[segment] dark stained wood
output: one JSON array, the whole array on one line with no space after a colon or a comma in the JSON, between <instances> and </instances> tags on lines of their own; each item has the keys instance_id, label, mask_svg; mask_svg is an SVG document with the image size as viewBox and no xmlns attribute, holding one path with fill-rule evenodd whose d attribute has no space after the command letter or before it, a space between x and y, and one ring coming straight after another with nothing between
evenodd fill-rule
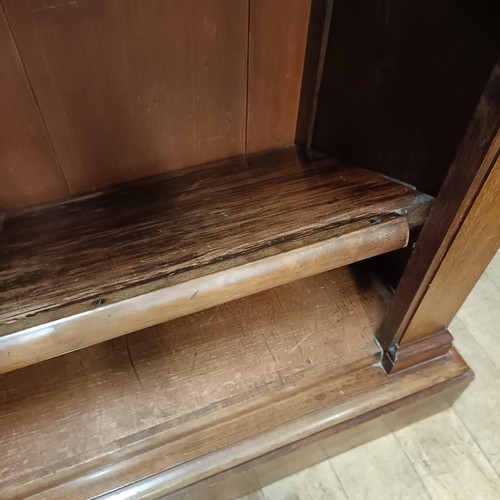
<instances>
[{"instance_id":1,"label":"dark stained wood","mask_svg":"<svg viewBox=\"0 0 500 500\"><path fill-rule=\"evenodd\" d=\"M93 309L85 313L70 315L55 321L38 324L33 327L0 336L0 369L1 373L34 363L166 321L183 316L292 281L309 276L403 246L407 243L408 225L403 217L394 217L387 220L379 218L380 224L355 228L351 226L349 233L332 235L328 230L329 238L307 246L262 258L258 260L193 279L103 306L103 298L92 301ZM68 308L57 310L58 314L68 314ZM40 316L33 319L40 321Z\"/></svg>"},{"instance_id":2,"label":"dark stained wood","mask_svg":"<svg viewBox=\"0 0 500 500\"><path fill-rule=\"evenodd\" d=\"M381 276L387 281L394 290L396 290L403 273L408 263L421 231L422 227L413 227L410 232L408 245L402 249L387 253L373 258L372 261L373 266L376 267ZM432 206L429 202L428 211L429 213Z\"/></svg>"},{"instance_id":3,"label":"dark stained wood","mask_svg":"<svg viewBox=\"0 0 500 500\"><path fill-rule=\"evenodd\" d=\"M165 494L337 426L347 428L362 420L364 416L385 413L410 397L458 380L470 371L454 350L438 361L388 377L380 366L381 349L373 338L391 293L371 274L354 266L324 273L206 311L1 376L0 455L2 493L12 499L37 494L41 497L89 498L131 483L131 490ZM23 467L18 466L22 449Z\"/></svg>"},{"instance_id":4,"label":"dark stained wood","mask_svg":"<svg viewBox=\"0 0 500 500\"><path fill-rule=\"evenodd\" d=\"M0 127L0 209L16 207L40 202L47 199L68 197L69 193L63 176L60 170L38 108L3 11L0 4L0 108L1 112Z\"/></svg>"},{"instance_id":5,"label":"dark stained wood","mask_svg":"<svg viewBox=\"0 0 500 500\"><path fill-rule=\"evenodd\" d=\"M446 253L454 240L465 217L481 189L482 185L492 169L500 150L500 63L494 69L458 151L440 192L433 204L433 208L423 228L414 251L405 270L385 319L378 334L378 338L385 350L397 344L403 337ZM468 273L467 267L453 269L457 274ZM452 295L454 291L444 287L438 293ZM462 292L457 289L458 295L452 301L458 306Z\"/></svg>"},{"instance_id":6,"label":"dark stained wood","mask_svg":"<svg viewBox=\"0 0 500 500\"><path fill-rule=\"evenodd\" d=\"M311 0L311 4L305 56L298 115L295 142L300 145L307 148L311 147L318 101L318 95L323 73L327 45L332 16L333 0Z\"/></svg>"},{"instance_id":7,"label":"dark stained wood","mask_svg":"<svg viewBox=\"0 0 500 500\"><path fill-rule=\"evenodd\" d=\"M349 450L385 436L389 430L393 432L448 409L470 384L474 378L472 371L467 371L463 374L396 401L386 406L367 413L355 419L329 428L269 453L198 482L163 497L162 500L231 500L251 493L256 490L310 467L328 458L334 457ZM438 360L439 364L449 364L449 360Z\"/></svg>"},{"instance_id":8,"label":"dark stained wood","mask_svg":"<svg viewBox=\"0 0 500 500\"><path fill-rule=\"evenodd\" d=\"M500 50L500 31L498 27L500 3L495 1L449 0L371 0L335 0L314 132L312 147L353 163L371 168L414 185L421 191L436 195L452 161Z\"/></svg>"},{"instance_id":9,"label":"dark stained wood","mask_svg":"<svg viewBox=\"0 0 500 500\"><path fill-rule=\"evenodd\" d=\"M297 279L403 247L407 243L408 227L405 217L414 222L412 215L428 197L371 172L346 165L327 158L311 163L300 158L294 147L241 160L228 161L125 186L100 194L37 210L19 212L6 217L0 239L0 346L0 369L4 371L133 331Z\"/></svg>"},{"instance_id":10,"label":"dark stained wood","mask_svg":"<svg viewBox=\"0 0 500 500\"><path fill-rule=\"evenodd\" d=\"M0 478L2 495L14 498L69 482L69 490L61 485L62 498L89 497L138 478L181 464L219 447L274 427L280 421L306 414L338 396L338 390L327 391L331 384L340 387L333 377L369 366L380 359L382 351L374 339L374 331L380 322L390 294L372 273L344 267L208 310L0 376ZM116 463L114 474L107 479L105 474L95 483L88 475ZM313 388L304 397L301 390L312 384ZM311 396L321 390L326 391L322 397ZM145 460L133 458L142 451ZM19 456L23 458L23 466L19 467ZM350 383L358 384L353 374Z\"/></svg>"},{"instance_id":11,"label":"dark stained wood","mask_svg":"<svg viewBox=\"0 0 500 500\"><path fill-rule=\"evenodd\" d=\"M167 170L167 174L64 203L9 213L0 227L0 373L0 386L0 492L8 498L139 498L169 496L232 470L275 457L327 435L339 432L473 376L452 345L451 335L442 328L493 251L499 230L495 215L500 187L492 175L500 152L500 67L496 67L472 115L500 46L496 20L500 5L466 0L315 2L312 13L325 12L324 22L312 19L317 57L309 60L303 88L306 143L407 181L440 196L428 216L431 197L384 176L348 163L291 148L189 168L194 163L284 144L294 132L309 1L257 0L86 1L3 0L27 73L35 106L39 104L49 131L74 193ZM405 247L410 228L417 230L427 218L395 297L365 263L346 267L349 263Z\"/></svg>"},{"instance_id":12,"label":"dark stained wood","mask_svg":"<svg viewBox=\"0 0 500 500\"><path fill-rule=\"evenodd\" d=\"M495 164L459 230L452 244L447 252L408 327L402 340L402 346L424 337L442 329L447 328L485 269L500 247L500 157L497 157Z\"/></svg>"},{"instance_id":13,"label":"dark stained wood","mask_svg":"<svg viewBox=\"0 0 500 500\"><path fill-rule=\"evenodd\" d=\"M195 481L204 479L225 470L229 464L234 467L282 447L287 451L286 446L291 442L305 440L313 434L324 431L328 434L341 431L414 401L420 397L425 397L456 384L462 385L467 379L471 380L471 373L468 366L456 351L452 351L449 355L421 367L400 374L390 378L381 374L382 370L377 365L357 371L345 378L339 377L336 384L324 389L338 395L332 401L325 397L322 408L304 417L285 422L269 431L216 451L209 455L147 478L134 484L124 486L115 492L102 496L102 500L115 498L113 494L119 494L125 497L144 497L149 494L157 498L162 495L187 487ZM302 397L322 398L322 395L304 390Z\"/></svg>"},{"instance_id":14,"label":"dark stained wood","mask_svg":"<svg viewBox=\"0 0 500 500\"><path fill-rule=\"evenodd\" d=\"M250 153L294 143L303 67L310 6L311 0L250 0L250 7L248 81L247 138L246 150Z\"/></svg>"},{"instance_id":15,"label":"dark stained wood","mask_svg":"<svg viewBox=\"0 0 500 500\"><path fill-rule=\"evenodd\" d=\"M383 361L383 366L388 373L394 373L439 357L445 355L452 348L453 336L446 330L432 332L427 336L408 343L404 343L398 346L390 349L385 354Z\"/></svg>"},{"instance_id":16,"label":"dark stained wood","mask_svg":"<svg viewBox=\"0 0 500 500\"><path fill-rule=\"evenodd\" d=\"M82 193L115 183L244 153L247 74L248 4L247 0L158 0L88 1L4 0L3 4L63 171L72 193Z\"/></svg>"}]
</instances>

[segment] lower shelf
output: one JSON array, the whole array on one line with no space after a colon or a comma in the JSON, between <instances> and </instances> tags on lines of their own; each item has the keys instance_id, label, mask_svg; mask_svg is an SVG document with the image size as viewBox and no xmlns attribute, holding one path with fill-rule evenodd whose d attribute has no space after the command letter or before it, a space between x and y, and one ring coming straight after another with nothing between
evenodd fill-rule
<instances>
[{"instance_id":1,"label":"lower shelf","mask_svg":"<svg viewBox=\"0 0 500 500\"><path fill-rule=\"evenodd\" d=\"M389 378L380 367L381 351L373 336L391 293L366 270L351 265L264 292L0 376L1 397L0 426L3 435L0 445L1 492L9 498L89 498L119 490L119 498L156 498L299 441L324 430L380 410L406 398L457 379L468 373L468 368L454 352L417 370L407 370Z\"/></svg>"}]
</instances>

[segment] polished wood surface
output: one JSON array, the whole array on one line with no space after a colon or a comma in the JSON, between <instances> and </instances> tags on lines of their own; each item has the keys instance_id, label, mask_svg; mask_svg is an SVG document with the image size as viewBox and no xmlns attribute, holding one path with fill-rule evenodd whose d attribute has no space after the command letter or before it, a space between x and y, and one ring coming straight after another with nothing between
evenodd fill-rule
<instances>
[{"instance_id":1,"label":"polished wood surface","mask_svg":"<svg viewBox=\"0 0 500 500\"><path fill-rule=\"evenodd\" d=\"M330 498L337 500L420 499L434 500L455 499L497 498L500 487L500 394L498 383L500 379L500 337L498 330L500 319L500 255L499 251L468 298L450 327L455 345L475 374L474 380L468 389L460 394L445 391L425 399L416 405L411 404L386 415L300 448L285 456L281 455L271 462L248 467L243 466L198 484L171 496L177 499L226 500L227 496L244 500L271 500L293 498L307 499ZM249 496L240 497L254 490ZM308 467L318 462L318 466Z\"/></svg>"},{"instance_id":2,"label":"polished wood surface","mask_svg":"<svg viewBox=\"0 0 500 500\"><path fill-rule=\"evenodd\" d=\"M453 350L438 360L388 377L380 366L381 351L373 335L382 318L390 293L369 270L358 265L325 273L187 317L1 376L0 453L2 492L10 498L89 498L128 485L113 495L156 498L216 474L324 432L335 432L403 405L420 393L437 390L470 374L467 366ZM18 466L22 455L23 467Z\"/></svg>"},{"instance_id":3,"label":"polished wood surface","mask_svg":"<svg viewBox=\"0 0 500 500\"><path fill-rule=\"evenodd\" d=\"M339 377L323 388L320 394L311 389L311 393L303 389L302 397L322 398L324 407L302 417L285 422L270 431L216 451L210 455L187 463L176 470L172 470L149 477L135 484L125 486L117 491L100 497L104 499L111 499L118 495L122 498L157 498L225 470L228 464L233 467L300 440L325 430L341 430L360 423L355 419L372 418L414 401L422 391L424 396L456 383L460 384L471 377L470 369L457 352L453 350L446 356L421 368L407 371L388 380L378 365L358 370L345 377ZM331 399L327 397L333 393L338 396Z\"/></svg>"},{"instance_id":4,"label":"polished wood surface","mask_svg":"<svg viewBox=\"0 0 500 500\"><path fill-rule=\"evenodd\" d=\"M500 158L497 157L494 167L488 176L441 264L408 327L402 340L403 345L431 334L442 329L447 328L488 264L496 253L500 246Z\"/></svg>"},{"instance_id":5,"label":"polished wood surface","mask_svg":"<svg viewBox=\"0 0 500 500\"><path fill-rule=\"evenodd\" d=\"M330 159L313 162L302 161L295 149L291 148L251 158L247 161L242 158L121 187L107 192L36 210L24 211L7 215L1 235L1 284L0 318L6 323L83 300L87 311L95 298L109 304L108 293L142 284L149 290L184 281L186 273L192 278L234 266L233 262L246 263L257 259L253 255L273 255L272 247L297 248L329 238L328 231L348 232L341 228L373 220L373 227L378 217L418 206L419 193L371 172Z\"/></svg>"},{"instance_id":6,"label":"polished wood surface","mask_svg":"<svg viewBox=\"0 0 500 500\"><path fill-rule=\"evenodd\" d=\"M24 211L7 217L0 237L1 247L0 360L0 370L5 371L187 314L297 279L403 247L408 238L408 223L421 216L420 203L428 204L429 197L368 171L348 166L328 158L311 162L301 160L296 150L292 148L252 157L247 161L230 161L123 187L109 192L33 211Z\"/></svg>"},{"instance_id":7,"label":"polished wood surface","mask_svg":"<svg viewBox=\"0 0 500 500\"><path fill-rule=\"evenodd\" d=\"M55 199L68 196L69 192L60 169L31 88L3 11L0 4L0 108L1 112L0 127L0 211L5 207L16 207L40 202L49 199Z\"/></svg>"},{"instance_id":8,"label":"polished wood surface","mask_svg":"<svg viewBox=\"0 0 500 500\"><path fill-rule=\"evenodd\" d=\"M174 498L177 492L193 483L222 472L229 465L233 467L243 464L251 465L253 460L267 453L279 452L286 453L303 442L308 443L308 437L316 438L315 434L319 432L318 438L327 436L363 422L367 418L372 418L413 402L420 394L424 397L455 384L462 384L471 378L470 368L454 350L440 361L430 363L418 371L414 369L405 373L399 378L386 379L378 366L361 369L324 387L321 395L312 390L303 392L303 396L323 399L323 394L333 393L338 395L332 399L324 398L324 407L300 418L286 422L267 432L229 447L218 450L210 455L184 464L177 469L167 471L147 478L135 484L125 486L116 492L100 497L112 499L117 493L124 498L156 498L171 493Z\"/></svg>"},{"instance_id":9,"label":"polished wood surface","mask_svg":"<svg viewBox=\"0 0 500 500\"><path fill-rule=\"evenodd\" d=\"M70 194L90 192L120 181L133 182L67 202L11 211L0 222L0 494L10 498L154 498L171 495L236 468L244 468L358 424L473 376L440 323L450 316L495 245L470 246L470 239L496 238L497 222L483 211L494 210L498 187L490 180L500 149L500 65L494 66L500 44L495 2L419 2L329 0L285 2L281 0L154 0L92 1L0 0L6 49L0 55L7 68L7 120L14 123L3 148L14 161L0 195L32 171L38 195L26 180L27 199L19 203L0 197L0 210L68 194L45 194L45 159L38 165L36 147L47 147ZM407 247L411 229L415 246L395 294L368 263L349 264ZM253 156L242 155L289 142L295 128L307 21L312 28L306 64L298 138L341 159L291 147ZM436 203L409 185L439 196ZM27 169L16 167L28 158L34 161ZM443 311L435 305L448 292Z\"/></svg>"},{"instance_id":10,"label":"polished wood surface","mask_svg":"<svg viewBox=\"0 0 500 500\"><path fill-rule=\"evenodd\" d=\"M389 291L366 269L344 267L215 308L0 376L1 398L0 421L0 472L2 493L10 498L23 497L55 487L45 497L83 498L92 496L137 479L186 463L219 448L274 428L278 423L292 420L327 405L338 398L345 385L359 388L359 376L347 373L372 365L381 358L380 348L373 337L390 296ZM231 461L231 453L224 456Z\"/></svg>"},{"instance_id":11,"label":"polished wood surface","mask_svg":"<svg viewBox=\"0 0 500 500\"><path fill-rule=\"evenodd\" d=\"M385 350L400 342L404 335L445 255L457 235L463 221L481 190L483 184L491 171L500 151L500 62L493 70L444 183L423 228L397 289L395 298L377 335ZM451 298L457 309L463 300L463 294L460 289L451 290L447 286L437 292L443 295L457 293L456 299ZM468 271L466 267L453 269L459 275L466 276ZM488 218L496 215L481 214ZM482 242L477 242L479 249ZM427 335L425 329L422 334ZM416 338L413 334L412 341Z\"/></svg>"},{"instance_id":12,"label":"polished wood surface","mask_svg":"<svg viewBox=\"0 0 500 500\"><path fill-rule=\"evenodd\" d=\"M246 152L250 153L294 143L303 67L311 0L250 0L249 52L248 69L248 103Z\"/></svg>"},{"instance_id":13,"label":"polished wood surface","mask_svg":"<svg viewBox=\"0 0 500 500\"><path fill-rule=\"evenodd\" d=\"M375 500L381 497L397 498L399 493L403 493L404 498L419 498L421 480L407 473L407 459L397 440L391 434L449 409L457 398L463 394L473 380L472 372L468 371L461 377L450 379L400 400L385 408L381 408L357 418L354 427L350 421L329 428L301 440L162 497L162 500L254 500L271 500L292 497L294 493L301 498L331 498L345 500L361 498ZM394 471L405 480L387 483L387 478L393 477ZM427 434L421 437L421 442L428 442ZM434 429L434 435L440 435L439 429ZM451 448L448 453L453 456L455 449ZM339 488L334 488L335 483L340 483ZM339 466L345 461L345 467ZM352 467L357 463L361 467Z\"/></svg>"},{"instance_id":14,"label":"polished wood surface","mask_svg":"<svg viewBox=\"0 0 500 500\"><path fill-rule=\"evenodd\" d=\"M412 366L416 366L427 361L438 358L446 354L452 346L453 338L447 329L441 330L434 330L424 337L415 340L411 342L406 342L392 348L385 353L383 361L383 366L388 373L394 373L408 368Z\"/></svg>"},{"instance_id":15,"label":"polished wood surface","mask_svg":"<svg viewBox=\"0 0 500 500\"><path fill-rule=\"evenodd\" d=\"M243 265L221 271L103 306L95 302L95 310L73 315L1 336L0 341L0 373L12 370L122 335L172 319L181 317L195 312L286 283L401 247L407 243L408 225L402 217L387 220L383 220L376 226L361 227L346 234L337 234L329 239ZM67 313L66 309L58 313Z\"/></svg>"},{"instance_id":16,"label":"polished wood surface","mask_svg":"<svg viewBox=\"0 0 500 500\"><path fill-rule=\"evenodd\" d=\"M334 0L331 24L313 134L312 147L354 163L371 168L414 185L421 191L436 195L452 161L500 50L500 31L498 27L500 4L494 1L448 1L421 0L417 2L394 0Z\"/></svg>"}]
</instances>

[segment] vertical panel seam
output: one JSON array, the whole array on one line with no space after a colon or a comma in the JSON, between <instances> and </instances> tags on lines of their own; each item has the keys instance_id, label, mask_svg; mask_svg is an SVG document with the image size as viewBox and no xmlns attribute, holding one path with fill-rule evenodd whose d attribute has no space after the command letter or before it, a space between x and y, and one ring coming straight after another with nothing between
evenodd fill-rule
<instances>
[{"instance_id":1,"label":"vertical panel seam","mask_svg":"<svg viewBox=\"0 0 500 500\"><path fill-rule=\"evenodd\" d=\"M20 52L19 47L6 11L3 0L0 0L0 6L4 16L18 57L23 69L24 74L32 95L45 132L46 136L51 148L57 168L66 187L68 195L72 194L67 179L65 175L59 158L56 151L52 138L50 134L33 86L31 81L25 64Z\"/></svg>"},{"instance_id":2,"label":"vertical panel seam","mask_svg":"<svg viewBox=\"0 0 500 500\"><path fill-rule=\"evenodd\" d=\"M246 71L246 90L245 113L244 138L244 154L246 155L248 152L248 140L249 118L249 103L250 81L250 53L251 31L251 4L252 0L247 0L247 38Z\"/></svg>"}]
</instances>

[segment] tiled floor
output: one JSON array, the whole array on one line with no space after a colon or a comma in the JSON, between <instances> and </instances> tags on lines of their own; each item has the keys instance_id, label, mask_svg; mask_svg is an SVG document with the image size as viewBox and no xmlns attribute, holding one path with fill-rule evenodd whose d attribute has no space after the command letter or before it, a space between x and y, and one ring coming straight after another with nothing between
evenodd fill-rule
<instances>
[{"instance_id":1,"label":"tiled floor","mask_svg":"<svg viewBox=\"0 0 500 500\"><path fill-rule=\"evenodd\" d=\"M329 459L333 452L329 447L335 445L326 441L320 442L312 452L325 457L319 464L266 486L246 497L245 500L314 500L327 499L374 500L405 499L481 500L485 499L500 500L500 251L488 268L450 327L456 345L476 374L476 379L451 407L435 415L403 428L398 428L397 423L379 423L390 428L380 429L380 438ZM257 479L263 484L268 483L256 470Z\"/></svg>"}]
</instances>

